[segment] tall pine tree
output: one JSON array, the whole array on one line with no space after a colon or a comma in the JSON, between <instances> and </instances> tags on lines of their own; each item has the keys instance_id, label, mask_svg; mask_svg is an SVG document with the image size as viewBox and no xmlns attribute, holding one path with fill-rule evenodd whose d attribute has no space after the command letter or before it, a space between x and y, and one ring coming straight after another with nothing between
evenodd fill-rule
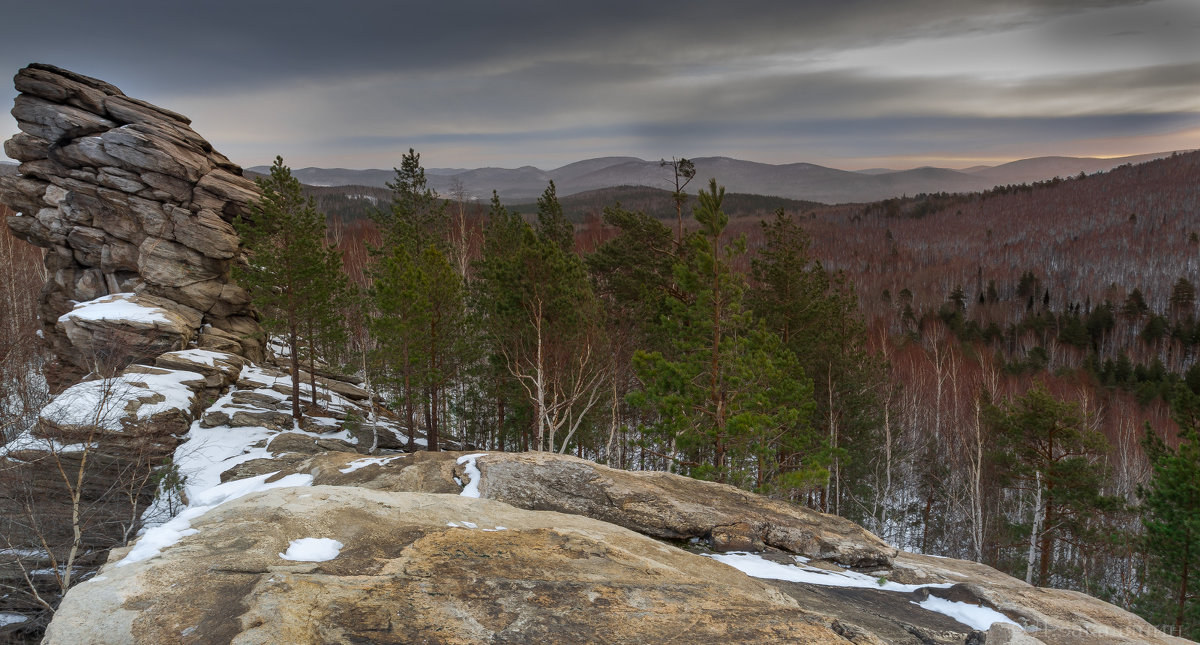
<instances>
[{"instance_id":1,"label":"tall pine tree","mask_svg":"<svg viewBox=\"0 0 1200 645\"><path fill-rule=\"evenodd\" d=\"M448 259L447 224L444 201L428 186L418 153L409 149L389 186L393 191L393 199L388 209L377 212L375 219L381 230L384 246L376 251L372 296L376 315L369 324L379 339L383 378L398 389L401 407L408 426L408 448L414 450L418 412L424 417L429 451L439 450L445 403L444 390L463 362L466 350L464 326L466 322L463 277L453 270Z\"/></svg>"},{"instance_id":2,"label":"tall pine tree","mask_svg":"<svg viewBox=\"0 0 1200 645\"><path fill-rule=\"evenodd\" d=\"M799 483L824 475L819 441L814 442L808 418L812 408L812 385L795 358L774 333L755 323L742 302L743 285L739 275L731 269L731 261L744 251L744 239L729 243L723 239L728 216L721 210L725 191L712 180L707 191L701 189L694 215L701 228L689 238L689 261L675 264L675 280L682 298L669 300L668 313L662 319L663 337L671 339L667 351L635 352L633 363L644 388L631 396L635 403L655 410L659 420L648 430L665 442L672 459L694 476L758 488ZM805 456L787 463L780 462L779 455Z\"/></svg>"},{"instance_id":3,"label":"tall pine tree","mask_svg":"<svg viewBox=\"0 0 1200 645\"><path fill-rule=\"evenodd\" d=\"M1149 483L1139 491L1142 497L1142 519L1145 530L1145 547L1151 562L1147 576L1147 593L1139 600L1139 612L1154 624L1173 624L1175 635L1193 639L1200 638L1200 605L1197 601L1197 573L1200 569L1200 396L1181 386L1174 402L1174 417L1180 429L1178 448L1171 449L1148 426L1143 445L1153 470Z\"/></svg>"},{"instance_id":4,"label":"tall pine tree","mask_svg":"<svg viewBox=\"0 0 1200 645\"><path fill-rule=\"evenodd\" d=\"M868 481L865 470L878 449L881 408L877 395L885 386L881 362L866 349L867 336L853 289L843 274L832 274L809 256L810 237L793 219L780 208L772 221L762 223L765 243L751 263L752 286L747 297L756 315L781 338L813 381L815 406L814 423L826 436L831 449L830 476L821 492L823 509L838 514L854 508L867 508L867 504L842 504L870 493L860 482Z\"/></svg>"},{"instance_id":5,"label":"tall pine tree","mask_svg":"<svg viewBox=\"0 0 1200 645\"><path fill-rule=\"evenodd\" d=\"M281 157L277 156L268 176L256 180L262 196L251 207L248 217L239 217L233 224L241 237L248 261L235 266L235 278L249 293L261 317L260 322L268 335L281 337L288 350L293 393L292 414L297 421L301 418L300 356L307 346L312 351L322 336L335 333L336 297L345 281L338 252L326 242L326 218L316 208L313 199L303 197L300 182L293 177Z\"/></svg>"}]
</instances>

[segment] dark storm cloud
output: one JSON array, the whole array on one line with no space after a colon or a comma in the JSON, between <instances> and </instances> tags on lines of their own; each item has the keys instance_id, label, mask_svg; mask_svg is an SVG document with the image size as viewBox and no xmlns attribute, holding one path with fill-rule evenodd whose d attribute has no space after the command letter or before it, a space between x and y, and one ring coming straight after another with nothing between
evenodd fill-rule
<instances>
[{"instance_id":1,"label":"dark storm cloud","mask_svg":"<svg viewBox=\"0 0 1200 645\"><path fill-rule=\"evenodd\" d=\"M1115 3L1100 1L997 2L854 0L839 1L751 0L732 5L724 1L647 3L622 0L599 3L549 1L503 2L484 0L435 3L360 1L326 2L209 2L179 3L77 0L12 4L4 9L9 28L0 44L2 62L12 69L36 59L110 77L127 74L125 83L167 88L201 84L212 88L282 82L290 79L387 71L433 73L582 58L600 65L636 62L663 65L720 60L784 49L819 51L947 33L1000 29L1059 13Z\"/></svg>"},{"instance_id":2,"label":"dark storm cloud","mask_svg":"<svg viewBox=\"0 0 1200 645\"><path fill-rule=\"evenodd\" d=\"M1136 135L1169 127L1192 127L1186 115L1198 113L1200 5L1189 0L1122 1L922 0L761 0L646 3L620 0L604 3L476 0L438 3L343 1L162 3L82 1L25 3L5 8L6 36L0 40L0 67L13 70L31 61L49 62L113 82L129 93L186 112L220 149L246 163L262 163L281 151L296 165L390 166L408 146L427 146L435 165L555 163L603 154L743 154L787 149L793 162L821 150L828 155L897 154L903 148L959 150L1027 136L1039 141ZM14 127L0 118L0 136Z\"/></svg>"}]
</instances>

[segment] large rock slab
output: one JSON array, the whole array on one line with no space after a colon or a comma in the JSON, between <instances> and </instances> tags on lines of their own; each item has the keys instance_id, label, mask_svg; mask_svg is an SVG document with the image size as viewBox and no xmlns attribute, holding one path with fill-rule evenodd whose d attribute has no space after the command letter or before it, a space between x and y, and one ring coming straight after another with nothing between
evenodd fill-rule
<instances>
[{"instance_id":1,"label":"large rock slab","mask_svg":"<svg viewBox=\"0 0 1200 645\"><path fill-rule=\"evenodd\" d=\"M587 642L629 643L710 642L850 643L826 623L768 585L717 563L615 526L580 516L520 510L499 502L446 495L389 492L340 487L282 488L256 493L218 507L191 523L196 532L154 558L124 566L110 562L95 579L70 591L47 632L45 643L173 643L196 642L285 643L370 642L374 643ZM286 560L290 542L306 538L334 540L342 545L333 558L319 562Z\"/></svg>"},{"instance_id":2,"label":"large rock slab","mask_svg":"<svg viewBox=\"0 0 1200 645\"><path fill-rule=\"evenodd\" d=\"M41 411L35 434L64 443L95 441L102 451L118 445L140 441L148 437L173 449L176 439L185 435L198 412L198 393L205 388L205 376L192 372L136 365L127 368L118 376L81 382L60 393Z\"/></svg>"},{"instance_id":3,"label":"large rock slab","mask_svg":"<svg viewBox=\"0 0 1200 645\"><path fill-rule=\"evenodd\" d=\"M887 567L898 551L861 527L845 519L723 485L668 473L622 471L571 456L548 453L489 453L473 459L481 473L480 496L531 510L546 510L594 518L660 539L681 540L700 539L717 550L761 551L770 548L859 568ZM318 484L349 485L399 491L439 492L460 489L471 477L457 460L465 453L443 452L421 453L361 462L359 467L343 472L349 462L361 456L335 453L319 455L287 472L312 473Z\"/></svg>"},{"instance_id":4,"label":"large rock slab","mask_svg":"<svg viewBox=\"0 0 1200 645\"><path fill-rule=\"evenodd\" d=\"M897 550L853 522L787 502L763 497L734 487L663 472L633 472L613 469L582 459L546 453L496 453L476 459L482 475L479 494L524 508L576 513L610 522L656 537L675 539L701 538L710 541L716 550L759 550L766 546L817 559L830 560L849 566L868 567L890 564Z\"/></svg>"},{"instance_id":5,"label":"large rock slab","mask_svg":"<svg viewBox=\"0 0 1200 645\"><path fill-rule=\"evenodd\" d=\"M902 583L923 584L953 582L959 600L996 609L1030 630L1028 635L1047 645L1088 645L1184 644L1190 641L1165 635L1136 615L1083 593L1067 590L1036 587L982 564L901 552L894 561L889 579ZM1023 643L1028 642L1019 636L997 635L997 642Z\"/></svg>"},{"instance_id":6,"label":"large rock slab","mask_svg":"<svg viewBox=\"0 0 1200 645\"><path fill-rule=\"evenodd\" d=\"M150 360L165 352L183 349L196 335L201 321L200 313L169 300L141 294L119 293L105 296L79 304L58 318L56 326L69 342L72 349L65 358L86 371L97 371L109 373L135 361Z\"/></svg>"},{"instance_id":7,"label":"large rock slab","mask_svg":"<svg viewBox=\"0 0 1200 645\"><path fill-rule=\"evenodd\" d=\"M223 388L235 382L246 363L243 358L233 353L202 349L189 349L159 354L155 360L155 365L162 368L195 372L204 375L206 385L210 388Z\"/></svg>"}]
</instances>

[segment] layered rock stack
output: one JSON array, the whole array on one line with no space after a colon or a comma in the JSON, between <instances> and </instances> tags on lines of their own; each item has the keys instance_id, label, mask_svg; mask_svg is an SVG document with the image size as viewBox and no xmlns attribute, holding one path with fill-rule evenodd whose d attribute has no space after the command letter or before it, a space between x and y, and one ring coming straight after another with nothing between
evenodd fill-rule
<instances>
[{"instance_id":1,"label":"layered rock stack","mask_svg":"<svg viewBox=\"0 0 1200 645\"><path fill-rule=\"evenodd\" d=\"M187 117L128 96L111 84L47 65L33 64L19 71L14 80L19 93L12 111L21 131L3 145L6 155L21 162L16 175L0 175L0 200L20 213L6 222L19 238L49 250L44 261L50 277L41 295L40 310L44 336L60 362L49 378L57 391L98 367L111 372L131 362L150 359L164 351L181 349L190 343L259 360L264 352L247 293L230 281L230 271L239 254L238 238L231 223L259 194L239 168L190 128ZM144 317L64 317L78 304L115 294L130 307L161 311L150 323Z\"/></svg>"}]
</instances>

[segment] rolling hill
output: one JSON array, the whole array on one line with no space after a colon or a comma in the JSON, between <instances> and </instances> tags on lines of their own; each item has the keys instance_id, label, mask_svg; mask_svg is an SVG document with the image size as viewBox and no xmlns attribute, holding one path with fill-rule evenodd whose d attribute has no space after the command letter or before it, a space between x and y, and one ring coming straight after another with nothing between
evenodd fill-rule
<instances>
[{"instance_id":1,"label":"rolling hill","mask_svg":"<svg viewBox=\"0 0 1200 645\"><path fill-rule=\"evenodd\" d=\"M714 177L731 192L773 196L828 204L871 201L923 193L983 191L997 185L1017 184L1105 171L1127 163L1137 163L1170 155L1165 152L1117 158L1041 157L1021 160L993 167L979 166L963 170L927 167L904 170L878 169L847 171L807 163L769 164L722 157L694 158L698 179L689 187L693 193L707 178ZM561 197L616 186L638 186L668 189L671 175L658 161L648 161L632 157L605 157L575 162L549 171L529 166L512 169L491 167L466 170L443 168L426 170L430 186L446 196L461 186L467 196L486 201L494 190L508 203L531 201L553 180ZM338 186L353 185L383 187L393 175L392 171L304 168L293 172L303 183L314 186ZM259 166L247 170L265 172L268 168Z\"/></svg>"}]
</instances>

